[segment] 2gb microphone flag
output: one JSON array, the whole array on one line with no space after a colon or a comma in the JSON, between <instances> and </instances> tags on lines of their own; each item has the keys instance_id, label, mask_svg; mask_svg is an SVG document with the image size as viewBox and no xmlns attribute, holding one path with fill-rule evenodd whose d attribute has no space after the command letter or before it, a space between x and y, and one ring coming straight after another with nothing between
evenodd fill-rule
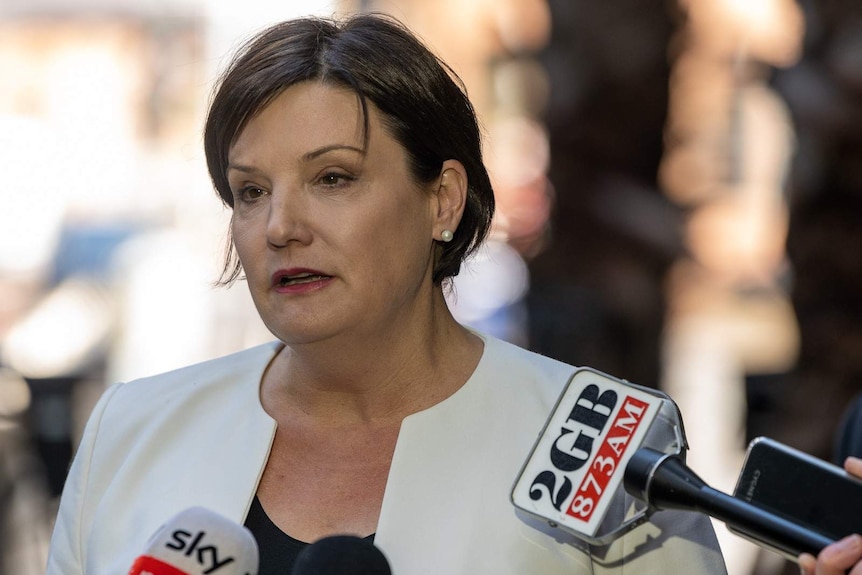
<instances>
[{"instance_id":1,"label":"2gb microphone flag","mask_svg":"<svg viewBox=\"0 0 862 575\"><path fill-rule=\"evenodd\" d=\"M626 497L621 485L626 465L634 451L643 444L654 422L667 430L651 433L662 451L679 452L685 448L681 419L674 403L663 393L627 382L589 368L580 368L573 374L547 421L517 479L512 492L512 502L517 508L547 521L554 527L560 527L589 542L604 544L646 518L647 509L627 509L604 522L611 505L618 505Z\"/></svg>"}]
</instances>

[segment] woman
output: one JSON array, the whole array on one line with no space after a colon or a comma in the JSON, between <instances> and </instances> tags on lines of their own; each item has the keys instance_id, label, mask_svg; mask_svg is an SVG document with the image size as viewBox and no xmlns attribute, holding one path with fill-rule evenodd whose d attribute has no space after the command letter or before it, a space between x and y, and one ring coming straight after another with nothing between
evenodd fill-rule
<instances>
[{"instance_id":1,"label":"woman","mask_svg":"<svg viewBox=\"0 0 862 575\"><path fill-rule=\"evenodd\" d=\"M373 537L399 575L481 573L719 573L725 570L708 519L697 514L663 512L609 548L594 549L517 515L509 500L510 488L536 436L574 368L466 329L454 320L445 303L443 287L487 234L495 204L481 156L479 131L471 105L448 69L399 24L380 16L363 15L338 23L321 19L290 20L262 32L242 49L220 80L206 123L205 150L211 177L222 200L233 209L231 233L238 260L225 266L225 284L244 273L256 307L277 342L166 374L111 387L94 410L67 481L52 543L49 575L124 573L158 525L183 509L199 504L248 525L261 544L261 574L285 573L304 544L338 532Z\"/></svg>"}]
</instances>

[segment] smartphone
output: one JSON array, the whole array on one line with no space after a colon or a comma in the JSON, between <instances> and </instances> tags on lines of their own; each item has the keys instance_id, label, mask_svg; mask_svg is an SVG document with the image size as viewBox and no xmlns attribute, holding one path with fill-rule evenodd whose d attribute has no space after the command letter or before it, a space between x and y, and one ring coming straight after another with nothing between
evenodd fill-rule
<instances>
[{"instance_id":1,"label":"smartphone","mask_svg":"<svg viewBox=\"0 0 862 575\"><path fill-rule=\"evenodd\" d=\"M766 437L757 437L749 443L744 463L733 496L832 539L837 540L853 533L862 533L862 480L851 476L842 468ZM729 527L734 533L749 539L756 538L735 528ZM770 547L774 551L795 560L787 551Z\"/></svg>"}]
</instances>

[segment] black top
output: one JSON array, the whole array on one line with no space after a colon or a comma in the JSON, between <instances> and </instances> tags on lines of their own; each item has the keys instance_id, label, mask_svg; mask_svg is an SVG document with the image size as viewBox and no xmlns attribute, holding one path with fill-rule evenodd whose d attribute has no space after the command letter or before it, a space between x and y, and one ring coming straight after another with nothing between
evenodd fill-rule
<instances>
[{"instance_id":1,"label":"black top","mask_svg":"<svg viewBox=\"0 0 862 575\"><path fill-rule=\"evenodd\" d=\"M255 496L244 525L250 530L257 542L259 550L259 566L258 575L283 575L291 572L297 556L309 544L295 539L282 531L268 517L257 496Z\"/></svg>"},{"instance_id":2,"label":"black top","mask_svg":"<svg viewBox=\"0 0 862 575\"><path fill-rule=\"evenodd\" d=\"M258 575L283 575L291 573L299 553L309 546L309 543L300 541L283 532L280 528L273 523L264 510L257 496L255 496L244 524L250 531L256 540L259 550L259 566ZM374 534L367 536L368 541L373 541Z\"/></svg>"}]
</instances>

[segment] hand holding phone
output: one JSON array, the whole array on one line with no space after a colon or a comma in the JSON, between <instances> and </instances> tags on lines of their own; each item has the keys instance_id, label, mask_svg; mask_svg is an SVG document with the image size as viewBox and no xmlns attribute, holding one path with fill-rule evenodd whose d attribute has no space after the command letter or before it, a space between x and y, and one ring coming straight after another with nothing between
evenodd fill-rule
<instances>
[{"instance_id":1,"label":"hand holding phone","mask_svg":"<svg viewBox=\"0 0 862 575\"><path fill-rule=\"evenodd\" d=\"M836 541L854 533L862 533L862 479L854 476L838 467L768 438L754 439L749 445L744 465L733 495L774 514L826 536ZM738 534L762 544L754 534L734 529L730 529ZM792 560L799 559L784 549L779 549L764 545Z\"/></svg>"},{"instance_id":2,"label":"hand holding phone","mask_svg":"<svg viewBox=\"0 0 862 575\"><path fill-rule=\"evenodd\" d=\"M850 575L862 575L862 534L853 534L825 548L816 558L809 554L803 554L797 559L803 575L842 575L849 572ZM862 479L862 459L851 457L845 461L844 468L852 476Z\"/></svg>"}]
</instances>

